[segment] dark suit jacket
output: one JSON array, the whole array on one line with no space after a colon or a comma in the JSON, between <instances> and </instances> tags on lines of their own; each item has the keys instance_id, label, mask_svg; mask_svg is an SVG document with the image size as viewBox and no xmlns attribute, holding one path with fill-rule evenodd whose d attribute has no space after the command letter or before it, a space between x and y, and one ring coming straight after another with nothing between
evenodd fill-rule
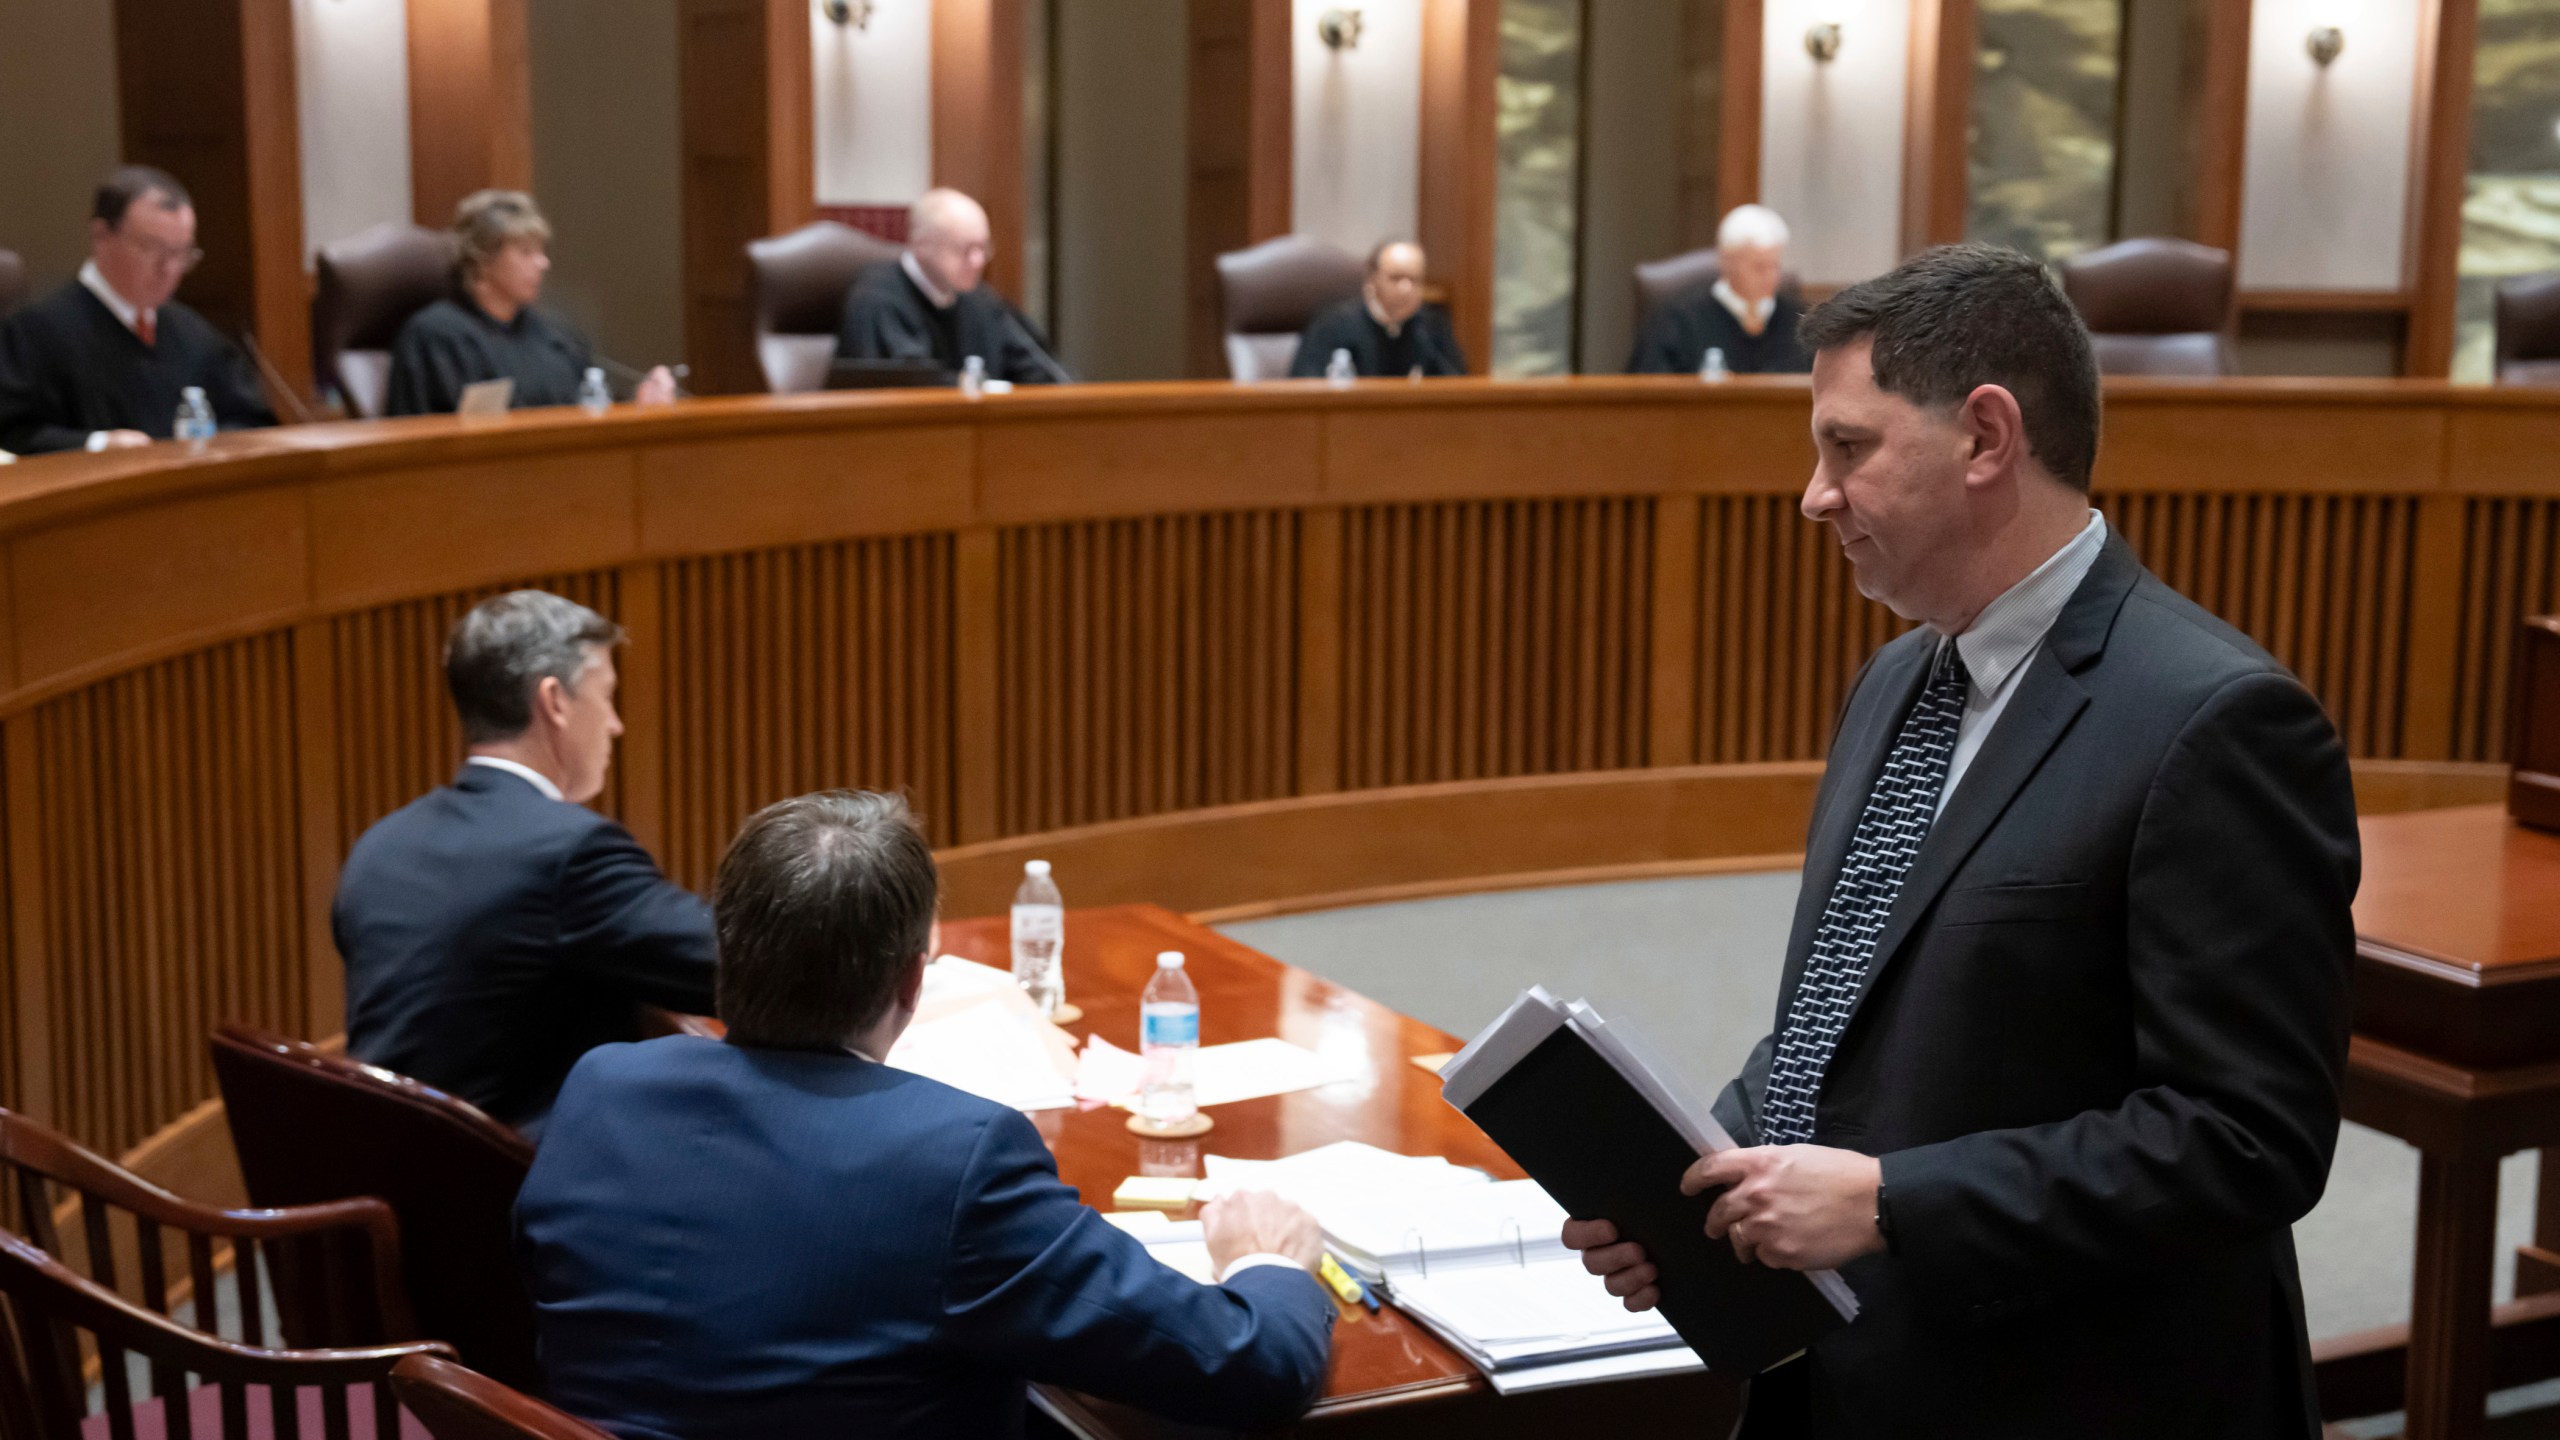
<instances>
[{"instance_id":1,"label":"dark suit jacket","mask_svg":"<svg viewBox=\"0 0 2560 1440\"><path fill-rule=\"evenodd\" d=\"M2348 764L2316 700L2259 648L2145 572L2122 540L2110 538L1924 842L1885 925L1866 984L1827 1072L1814 1141L1880 1156L1893 1249L1844 1267L1864 1312L1811 1351L1812 1433L1827 1436L2309 1437L2318 1431L2291 1225L2322 1193L2339 1123L2358 845ZM1871 660L1849 699L1817 802L1778 1014L1782 1026L1863 801L1921 684L1936 633L1922 629L1890 643ZM1773 1045L1765 1039L1717 1109L1744 1144L1752 1143Z\"/></svg>"},{"instance_id":2,"label":"dark suit jacket","mask_svg":"<svg viewBox=\"0 0 2560 1440\"><path fill-rule=\"evenodd\" d=\"M1469 373L1446 311L1426 303L1392 337L1369 311L1363 298L1355 296L1324 309L1311 318L1294 353L1289 373L1294 378L1322 377L1336 349L1349 351L1357 376L1403 378L1418 368L1427 376L1460 376Z\"/></svg>"},{"instance_id":3,"label":"dark suit jacket","mask_svg":"<svg viewBox=\"0 0 2560 1440\"><path fill-rule=\"evenodd\" d=\"M1022 384L1053 383L1057 377L1047 361L1045 339L994 290L984 285L958 295L950 310L938 310L897 261L883 261L865 268L847 294L840 324L836 357L860 360L931 360L955 376L971 354L984 359L987 377Z\"/></svg>"},{"instance_id":4,"label":"dark suit jacket","mask_svg":"<svg viewBox=\"0 0 2560 1440\"><path fill-rule=\"evenodd\" d=\"M1628 373L1699 373L1709 347L1722 349L1729 373L1809 373L1813 359L1796 338L1804 307L1796 296L1783 290L1776 296L1768 322L1758 336L1751 335L1714 295L1712 284L1689 288L1645 315L1628 363Z\"/></svg>"},{"instance_id":5,"label":"dark suit jacket","mask_svg":"<svg viewBox=\"0 0 2560 1440\"><path fill-rule=\"evenodd\" d=\"M1028 1381L1054 1382L1205 1424L1253 1428L1293 1419L1314 1397L1326 1371L1334 1304L1310 1275L1290 1267L1246 1269L1224 1286L1200 1285L1156 1261L1062 1185L1038 1132L1022 1114L931 1080L853 1056L751 1049L691 1036L595 1050L577 1065L518 1202L519 1255L537 1310L542 1361L554 1401L633 1440L873 1440L1020 1436Z\"/></svg>"},{"instance_id":6,"label":"dark suit jacket","mask_svg":"<svg viewBox=\"0 0 2560 1440\"><path fill-rule=\"evenodd\" d=\"M530 1135L539 1132L559 1085L579 1056L599 1043L637 1038L640 1002L701 1015L712 1011L716 949L708 906L670 881L621 826L582 805L553 801L520 776L485 766L465 765L455 781L385 818L358 840L342 871L332 913L334 939L347 968L348 1053L458 1095Z\"/></svg>"}]
</instances>

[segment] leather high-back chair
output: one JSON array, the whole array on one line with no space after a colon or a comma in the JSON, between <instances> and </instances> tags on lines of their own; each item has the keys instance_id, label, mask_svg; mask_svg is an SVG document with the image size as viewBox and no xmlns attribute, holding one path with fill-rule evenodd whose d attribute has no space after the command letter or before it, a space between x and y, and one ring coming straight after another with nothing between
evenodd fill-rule
<instances>
[{"instance_id":1,"label":"leather high-back chair","mask_svg":"<svg viewBox=\"0 0 2560 1440\"><path fill-rule=\"evenodd\" d=\"M351 416L375 419L383 414L393 345L409 317L453 290L458 247L450 233L387 222L320 248L315 258L316 283L312 311L312 355L316 382L323 394L336 389Z\"/></svg>"},{"instance_id":2,"label":"leather high-back chair","mask_svg":"<svg viewBox=\"0 0 2560 1440\"><path fill-rule=\"evenodd\" d=\"M2233 299L2234 273L2230 252L2181 239L2148 237L2125 240L2072 258L2061 265L2063 289L2089 328L2101 374L2209 377L2230 372L2228 335Z\"/></svg>"},{"instance_id":3,"label":"leather high-back chair","mask_svg":"<svg viewBox=\"0 0 2560 1440\"><path fill-rule=\"evenodd\" d=\"M901 246L836 221L822 219L780 236L752 241L746 247L755 351L770 394L804 393L823 389L833 360L847 294L864 268L900 257Z\"/></svg>"},{"instance_id":4,"label":"leather high-back chair","mask_svg":"<svg viewBox=\"0 0 2560 1440\"><path fill-rule=\"evenodd\" d=\"M283 1209L222 1210L185 1199L151 1183L31 1118L0 1108L0 1176L17 1205L24 1237L83 1277L174 1320L184 1304L193 1328L256 1347L270 1344L262 1294L272 1299L286 1343L298 1348L377 1345L418 1335L400 1276L397 1228L390 1208L379 1199L361 1198ZM220 1293L226 1279L236 1302L227 1308L235 1333L222 1335ZM77 1225L57 1225L57 1211L76 1206ZM228 1272L217 1271L217 1247L229 1250Z\"/></svg>"},{"instance_id":5,"label":"leather high-back chair","mask_svg":"<svg viewBox=\"0 0 2560 1440\"><path fill-rule=\"evenodd\" d=\"M260 1206L304 1205L366 1194L386 1200L398 1218L404 1278L420 1334L452 1343L471 1367L520 1388L538 1388L531 1303L516 1279L510 1213L535 1151L520 1135L460 1099L402 1076L251 1027L226 1023L211 1039L212 1061L249 1195Z\"/></svg>"},{"instance_id":6,"label":"leather high-back chair","mask_svg":"<svg viewBox=\"0 0 2560 1440\"><path fill-rule=\"evenodd\" d=\"M431 1440L422 1426L402 1414L386 1383L395 1364L414 1355L451 1355L449 1347L431 1341L344 1349L283 1350L233 1344L172 1321L88 1280L16 1235L0 1232L0 1295L7 1324L0 1324L0 1434L32 1440L129 1440L133 1437L187 1436L194 1440L264 1440L273 1436L343 1437L347 1440ZM85 1350L100 1361L94 1390L83 1367Z\"/></svg>"},{"instance_id":7,"label":"leather high-back chair","mask_svg":"<svg viewBox=\"0 0 2560 1440\"><path fill-rule=\"evenodd\" d=\"M1645 323L1658 307L1690 292L1712 286L1721 276L1720 252L1711 245L1658 260L1640 263L1633 267L1632 278L1635 303L1635 325L1632 333L1641 334ZM1791 270L1781 275L1780 293L1801 300L1800 280Z\"/></svg>"},{"instance_id":8,"label":"leather high-back chair","mask_svg":"<svg viewBox=\"0 0 2560 1440\"><path fill-rule=\"evenodd\" d=\"M2560 270L2500 279L2494 291L2494 377L2499 384L2560 384Z\"/></svg>"},{"instance_id":9,"label":"leather high-back chair","mask_svg":"<svg viewBox=\"0 0 2560 1440\"><path fill-rule=\"evenodd\" d=\"M1247 382L1286 376L1297 349L1300 334L1318 311L1358 294L1366 273L1363 259L1313 237L1290 235L1217 256L1225 356L1232 378Z\"/></svg>"},{"instance_id":10,"label":"leather high-back chair","mask_svg":"<svg viewBox=\"0 0 2560 1440\"><path fill-rule=\"evenodd\" d=\"M392 1373L391 1386L402 1407L417 1418L436 1440L614 1440L607 1432L457 1364L432 1357L418 1356L402 1360Z\"/></svg>"},{"instance_id":11,"label":"leather high-back chair","mask_svg":"<svg viewBox=\"0 0 2560 1440\"><path fill-rule=\"evenodd\" d=\"M0 249L0 316L6 316L26 299L26 283L24 261L14 250Z\"/></svg>"}]
</instances>

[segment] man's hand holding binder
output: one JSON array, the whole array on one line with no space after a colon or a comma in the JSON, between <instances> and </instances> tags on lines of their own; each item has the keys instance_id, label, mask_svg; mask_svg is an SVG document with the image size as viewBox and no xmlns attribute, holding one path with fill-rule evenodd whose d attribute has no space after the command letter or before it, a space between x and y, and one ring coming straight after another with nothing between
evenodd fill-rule
<instances>
[{"instance_id":1,"label":"man's hand holding binder","mask_svg":"<svg viewBox=\"0 0 2560 1440\"><path fill-rule=\"evenodd\" d=\"M1700 1158L1681 1178L1682 1193L1693 1196L1722 1187L1724 1191L1709 1210L1705 1228L1711 1238L1728 1240L1739 1260L1781 1269L1828 1270L1886 1247L1877 1223L1880 1164L1872 1157L1831 1147L1792 1145L1726 1150ZM1584 1265L1633 1311L1650 1310L1659 1300L1655 1268L1638 1244L1620 1241L1616 1227L1608 1220L1569 1220L1563 1228L1562 1244L1583 1254Z\"/></svg>"}]
</instances>

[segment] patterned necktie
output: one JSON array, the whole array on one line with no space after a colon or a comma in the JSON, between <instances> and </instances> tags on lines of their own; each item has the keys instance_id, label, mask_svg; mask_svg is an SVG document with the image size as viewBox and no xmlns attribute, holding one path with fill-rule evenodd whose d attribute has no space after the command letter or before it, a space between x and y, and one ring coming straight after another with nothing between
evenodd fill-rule
<instances>
[{"instance_id":1,"label":"patterned necktie","mask_svg":"<svg viewBox=\"0 0 2560 1440\"><path fill-rule=\"evenodd\" d=\"M1825 1072L1872 961L1876 943L1909 868L1932 825L1969 691L1969 674L1955 644L1943 643L1930 677L1904 721L1882 771L1860 814L1847 855L1828 897L1774 1057L1763 1104L1762 1141L1771 1145L1805 1143L1811 1139Z\"/></svg>"}]
</instances>

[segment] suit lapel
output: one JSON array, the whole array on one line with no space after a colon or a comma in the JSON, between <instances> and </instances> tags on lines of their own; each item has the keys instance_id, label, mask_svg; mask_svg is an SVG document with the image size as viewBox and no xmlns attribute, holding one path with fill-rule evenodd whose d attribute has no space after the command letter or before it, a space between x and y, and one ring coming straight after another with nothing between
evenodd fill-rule
<instances>
[{"instance_id":1,"label":"suit lapel","mask_svg":"<svg viewBox=\"0 0 2560 1440\"><path fill-rule=\"evenodd\" d=\"M2088 693L2076 676L2101 654L2115 617L2142 570L2124 541L2111 533L2103 550L2019 678L2018 688L1975 756L1904 877L1861 983L1857 1004L1862 1003L1922 915L2024 787L2088 703Z\"/></svg>"}]
</instances>

